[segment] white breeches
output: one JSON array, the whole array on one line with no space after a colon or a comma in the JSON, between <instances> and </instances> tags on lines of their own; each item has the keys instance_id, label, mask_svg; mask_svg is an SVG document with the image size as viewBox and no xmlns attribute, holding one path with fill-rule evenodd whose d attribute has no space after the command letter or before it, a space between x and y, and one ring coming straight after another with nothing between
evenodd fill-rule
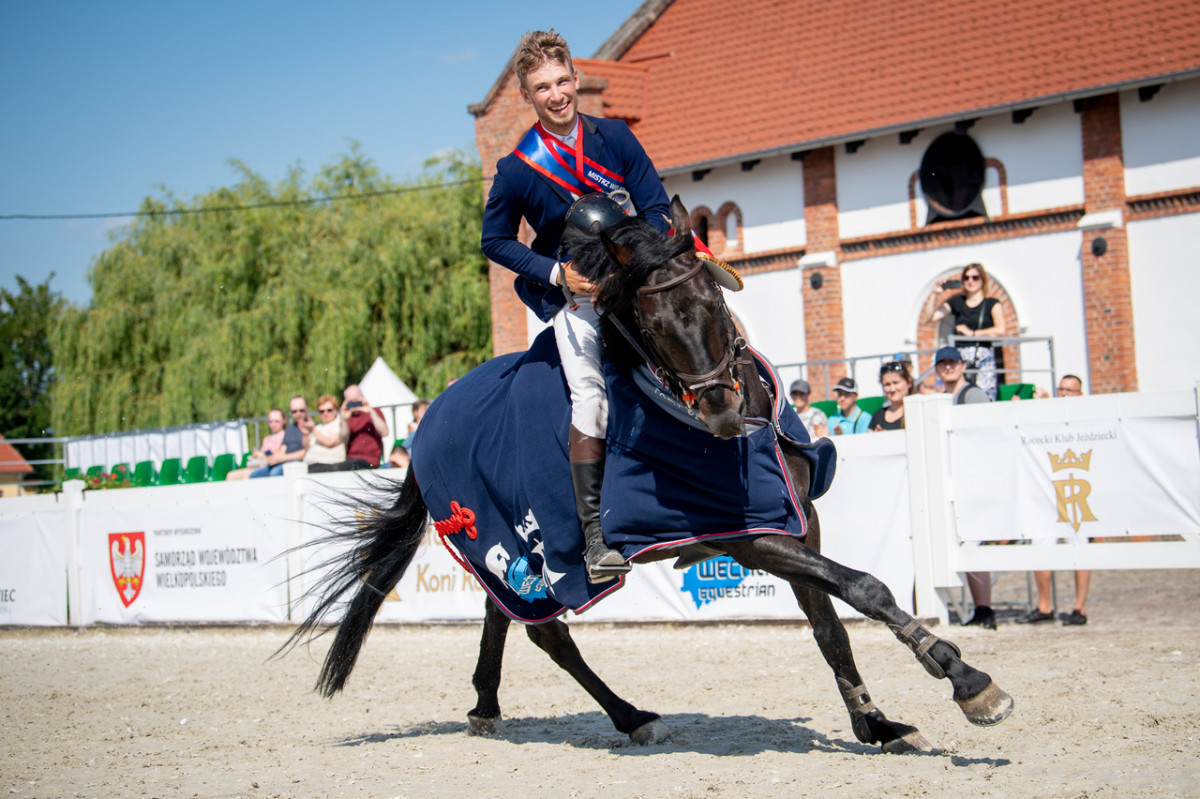
<instances>
[{"instance_id":1,"label":"white breeches","mask_svg":"<svg viewBox=\"0 0 1200 799\"><path fill-rule=\"evenodd\" d=\"M602 348L599 330L599 317L588 298L578 296L579 307L575 311L565 307L556 314L552 322L565 377L570 391L572 425L586 435L598 438L605 438L607 422L607 395L601 359Z\"/></svg>"}]
</instances>

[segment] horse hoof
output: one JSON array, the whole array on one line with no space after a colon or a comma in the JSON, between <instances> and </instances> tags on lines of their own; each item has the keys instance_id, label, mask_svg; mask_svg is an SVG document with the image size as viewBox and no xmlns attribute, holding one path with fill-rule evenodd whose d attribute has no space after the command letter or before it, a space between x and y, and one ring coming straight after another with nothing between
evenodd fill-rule
<instances>
[{"instance_id":1,"label":"horse hoof","mask_svg":"<svg viewBox=\"0 0 1200 799\"><path fill-rule=\"evenodd\" d=\"M883 744L881 748L884 753L891 754L928 753L935 750L919 731L914 728L900 737L893 739Z\"/></svg>"},{"instance_id":2,"label":"horse hoof","mask_svg":"<svg viewBox=\"0 0 1200 799\"><path fill-rule=\"evenodd\" d=\"M969 721L978 726L993 726L1007 719L1014 708L1014 699L991 681L986 688L974 697L966 700L954 699Z\"/></svg>"},{"instance_id":3,"label":"horse hoof","mask_svg":"<svg viewBox=\"0 0 1200 799\"><path fill-rule=\"evenodd\" d=\"M469 728L468 732L472 735L490 736L495 734L499 730L500 716L489 718L472 714L468 714Z\"/></svg>"},{"instance_id":4,"label":"horse hoof","mask_svg":"<svg viewBox=\"0 0 1200 799\"><path fill-rule=\"evenodd\" d=\"M665 723L660 719L655 719L639 727L629 734L632 742L641 745L646 745L659 743L666 740L669 736L669 729Z\"/></svg>"}]
</instances>

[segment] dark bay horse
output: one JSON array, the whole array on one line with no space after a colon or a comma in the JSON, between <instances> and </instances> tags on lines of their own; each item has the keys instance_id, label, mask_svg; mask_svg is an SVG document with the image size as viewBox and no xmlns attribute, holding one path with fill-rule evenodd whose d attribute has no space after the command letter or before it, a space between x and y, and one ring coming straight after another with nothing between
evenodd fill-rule
<instances>
[{"instance_id":1,"label":"dark bay horse","mask_svg":"<svg viewBox=\"0 0 1200 799\"><path fill-rule=\"evenodd\" d=\"M718 288L693 249L687 212L676 196L671 205L674 235L662 235L643 219L627 219L588 240L569 241L579 271L598 284L597 306L606 309L605 352L619 366L650 360L659 378L713 437L728 439L741 435L747 419L771 419L776 402L745 352ZM847 568L821 555L819 518L808 492L811 466L801 447L780 434L778 442L808 530L803 538L779 534L764 534L647 551L639 562L678 556L698 560L724 553L748 569L762 570L788 582L812 626L819 649L832 670L859 742L879 744L889 754L931 749L917 728L888 719L872 700L856 667L847 633L829 598L837 597L873 621L885 623L932 677L951 680L954 700L971 723L990 727L1009 716L1014 701L984 673L965 663L957 646L932 634L896 604L887 586L869 574ZM376 504L350 528L329 535L350 545L315 590L314 609L291 637L290 644L315 633L325 616L348 602L319 677L317 690L330 697L343 688L382 602L411 563L427 528L428 508L413 469L398 490L398 495ZM616 695L586 664L563 621L558 616L525 626L530 639L576 680L604 709L617 729L639 743L662 740L667 728L658 715L638 708ZM489 595L474 685L479 700L468 716L472 732L491 732L501 715L498 697L502 655L511 619ZM413 465L440 454L422 449L418 433ZM516 468L536 468L536 464L516 464Z\"/></svg>"}]
</instances>

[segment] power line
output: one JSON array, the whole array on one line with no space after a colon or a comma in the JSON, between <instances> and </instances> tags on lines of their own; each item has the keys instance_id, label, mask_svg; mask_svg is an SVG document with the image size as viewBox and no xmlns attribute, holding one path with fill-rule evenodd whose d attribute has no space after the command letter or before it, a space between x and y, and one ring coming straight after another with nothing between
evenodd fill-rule
<instances>
[{"instance_id":1,"label":"power line","mask_svg":"<svg viewBox=\"0 0 1200 799\"><path fill-rule=\"evenodd\" d=\"M150 217L246 211L267 208L302 206L326 202L354 201L390 195L396 195L434 189L450 188L480 182L477 178L449 182L366 192L357 194L326 196L295 200L278 200L243 205L142 211L77 214L10 214L0 215L0 221L13 220L64 220L97 219L132 217Z\"/></svg>"}]
</instances>

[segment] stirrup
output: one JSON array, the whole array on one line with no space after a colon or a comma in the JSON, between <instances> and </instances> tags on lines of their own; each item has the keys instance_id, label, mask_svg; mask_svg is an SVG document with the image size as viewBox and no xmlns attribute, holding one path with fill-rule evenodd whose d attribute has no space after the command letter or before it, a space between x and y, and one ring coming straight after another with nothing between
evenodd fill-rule
<instances>
[{"instance_id":1,"label":"stirrup","mask_svg":"<svg viewBox=\"0 0 1200 799\"><path fill-rule=\"evenodd\" d=\"M609 547L602 540L594 543L589 543L585 551L584 560L587 573L588 582L595 584L609 581L620 575L630 572L632 568L616 550Z\"/></svg>"}]
</instances>

